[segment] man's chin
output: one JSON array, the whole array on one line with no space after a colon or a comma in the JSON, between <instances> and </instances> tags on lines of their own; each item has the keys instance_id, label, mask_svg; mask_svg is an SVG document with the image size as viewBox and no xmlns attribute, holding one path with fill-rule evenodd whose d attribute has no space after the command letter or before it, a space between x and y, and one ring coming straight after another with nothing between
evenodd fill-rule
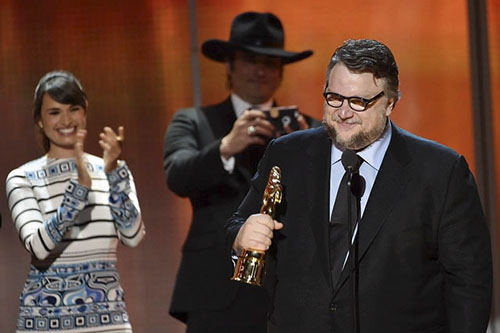
<instances>
[{"instance_id":1,"label":"man's chin","mask_svg":"<svg viewBox=\"0 0 500 333\"><path fill-rule=\"evenodd\" d=\"M347 150L345 149L351 150L358 151L366 147L370 143L367 143L367 138L360 134L359 133L347 136L343 136L338 134L338 132L329 132L331 138L333 142L338 148L342 150Z\"/></svg>"},{"instance_id":2,"label":"man's chin","mask_svg":"<svg viewBox=\"0 0 500 333\"><path fill-rule=\"evenodd\" d=\"M347 149L354 150L359 149L355 143L356 140L352 139L354 138L356 134L347 135L347 134L340 133L340 131L334 127L330 125L323 122L323 124L329 136L333 142L339 149L343 150Z\"/></svg>"},{"instance_id":3,"label":"man's chin","mask_svg":"<svg viewBox=\"0 0 500 333\"><path fill-rule=\"evenodd\" d=\"M358 150L364 148L359 146L351 139L343 139L338 137L333 139L334 144L339 148L343 150L349 149L350 150Z\"/></svg>"}]
</instances>

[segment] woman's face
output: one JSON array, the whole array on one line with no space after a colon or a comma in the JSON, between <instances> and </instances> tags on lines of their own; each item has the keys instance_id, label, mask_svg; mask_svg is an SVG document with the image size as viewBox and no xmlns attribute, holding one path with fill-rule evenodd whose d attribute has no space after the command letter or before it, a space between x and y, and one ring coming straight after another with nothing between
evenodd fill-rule
<instances>
[{"instance_id":1,"label":"woman's face","mask_svg":"<svg viewBox=\"0 0 500 333\"><path fill-rule=\"evenodd\" d=\"M86 111L81 105L76 105L62 104L54 100L51 96L46 93L43 98L40 117L38 124L50 141L50 147L48 153L49 156L57 158L72 157L74 148L77 138L77 133L79 129L85 129L86 125Z\"/></svg>"}]
</instances>

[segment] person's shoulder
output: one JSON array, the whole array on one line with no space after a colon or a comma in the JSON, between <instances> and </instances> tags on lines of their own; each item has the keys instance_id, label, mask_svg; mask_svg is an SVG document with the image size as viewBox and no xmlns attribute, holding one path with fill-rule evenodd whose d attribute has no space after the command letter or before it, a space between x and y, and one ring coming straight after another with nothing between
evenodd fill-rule
<instances>
[{"instance_id":1,"label":"person's shoulder","mask_svg":"<svg viewBox=\"0 0 500 333\"><path fill-rule=\"evenodd\" d=\"M187 107L189 108L184 108L178 109L175 113L173 117L173 121L174 121L179 118L186 117L191 117L197 112L197 108L195 107Z\"/></svg>"},{"instance_id":2,"label":"person's shoulder","mask_svg":"<svg viewBox=\"0 0 500 333\"><path fill-rule=\"evenodd\" d=\"M176 115L191 115L195 114L200 111L206 113L215 112L221 109L232 109L232 104L229 98L228 98L218 103L200 106L194 106L183 108L181 108L176 111Z\"/></svg>"},{"instance_id":3,"label":"person's shoulder","mask_svg":"<svg viewBox=\"0 0 500 333\"><path fill-rule=\"evenodd\" d=\"M215 112L221 109L233 109L233 106L231 101L229 97L224 100L220 102L213 104L205 105L199 108L205 112Z\"/></svg>"},{"instance_id":4,"label":"person's shoulder","mask_svg":"<svg viewBox=\"0 0 500 333\"><path fill-rule=\"evenodd\" d=\"M431 156L437 160L448 160L453 161L460 157L461 155L453 149L443 144L433 140L419 136L415 134L400 128L393 126L393 136L401 138L405 143L409 149L414 155Z\"/></svg>"},{"instance_id":5,"label":"person's shoulder","mask_svg":"<svg viewBox=\"0 0 500 333\"><path fill-rule=\"evenodd\" d=\"M6 179L8 181L13 178L16 177L26 177L28 173L29 174L35 172L40 169L47 165L47 156L45 155L35 159L27 162L17 167L9 172Z\"/></svg>"},{"instance_id":6,"label":"person's shoulder","mask_svg":"<svg viewBox=\"0 0 500 333\"><path fill-rule=\"evenodd\" d=\"M218 112L222 110L226 110L228 112L232 112L232 105L227 103L225 100L224 102L217 104L196 107L196 106L178 109L174 115L172 119L172 123L200 123L200 117L205 117L210 118L212 115L217 116Z\"/></svg>"},{"instance_id":7,"label":"person's shoulder","mask_svg":"<svg viewBox=\"0 0 500 333\"><path fill-rule=\"evenodd\" d=\"M308 129L295 131L280 137L274 140L276 145L292 146L297 145L308 144L314 144L321 141L329 140L328 135L326 131L323 126L319 127L313 128Z\"/></svg>"}]
</instances>

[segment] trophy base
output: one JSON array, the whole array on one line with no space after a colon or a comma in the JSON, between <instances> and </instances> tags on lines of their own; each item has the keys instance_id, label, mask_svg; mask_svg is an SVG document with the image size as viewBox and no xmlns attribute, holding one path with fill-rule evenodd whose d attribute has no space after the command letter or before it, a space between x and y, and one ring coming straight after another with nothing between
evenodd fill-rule
<instances>
[{"instance_id":1,"label":"trophy base","mask_svg":"<svg viewBox=\"0 0 500 333\"><path fill-rule=\"evenodd\" d=\"M234 275L231 280L243 282L248 284L253 285L261 286L261 281L263 272L264 264L264 259L265 253L264 251L247 249L249 250L243 249L242 253L238 256L238 260L235 268Z\"/></svg>"}]
</instances>

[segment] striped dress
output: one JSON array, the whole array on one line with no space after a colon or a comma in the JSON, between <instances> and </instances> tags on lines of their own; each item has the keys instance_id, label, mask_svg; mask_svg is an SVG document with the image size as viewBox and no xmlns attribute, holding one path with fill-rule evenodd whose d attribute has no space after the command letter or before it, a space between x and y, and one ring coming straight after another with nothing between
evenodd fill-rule
<instances>
[{"instance_id":1,"label":"striped dress","mask_svg":"<svg viewBox=\"0 0 500 333\"><path fill-rule=\"evenodd\" d=\"M144 236L145 232L132 175L124 162L120 160L117 168L108 174L104 173L104 164L102 159L89 154L84 155L92 183L90 190L78 184L76 166L74 158L56 159L45 156L25 164L9 173L6 182L7 198L13 221L21 242L30 253L32 258L29 273L20 297L20 308L16 332L51 332L55 331L74 332L132 332L116 267L118 241L129 247L137 246Z\"/></svg>"}]
</instances>

